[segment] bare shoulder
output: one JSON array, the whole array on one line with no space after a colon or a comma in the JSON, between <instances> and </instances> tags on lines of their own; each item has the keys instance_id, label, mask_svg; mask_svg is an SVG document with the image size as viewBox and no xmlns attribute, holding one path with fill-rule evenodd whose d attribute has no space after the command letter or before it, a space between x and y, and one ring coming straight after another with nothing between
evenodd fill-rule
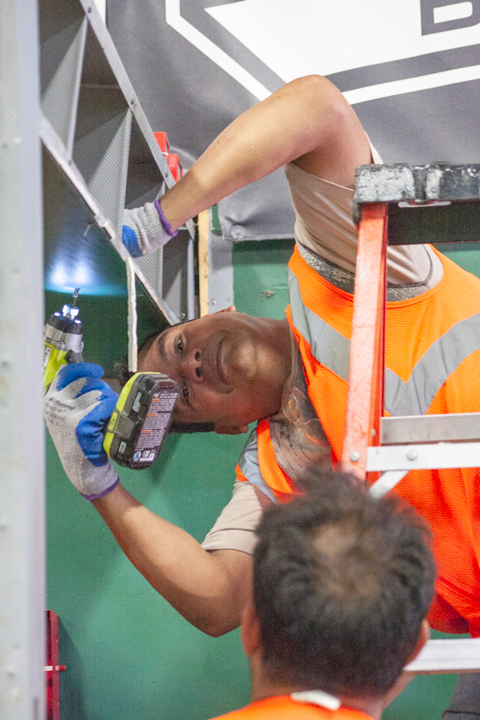
<instances>
[{"instance_id":1,"label":"bare shoulder","mask_svg":"<svg viewBox=\"0 0 480 720\"><path fill-rule=\"evenodd\" d=\"M314 136L316 142L314 147L294 160L295 164L307 172L334 183L353 188L355 169L358 165L367 164L372 161L369 141L356 113L337 88L326 78L319 76L308 76L298 79L297 92L304 97L304 103L308 106L311 119L316 129Z\"/></svg>"}]
</instances>

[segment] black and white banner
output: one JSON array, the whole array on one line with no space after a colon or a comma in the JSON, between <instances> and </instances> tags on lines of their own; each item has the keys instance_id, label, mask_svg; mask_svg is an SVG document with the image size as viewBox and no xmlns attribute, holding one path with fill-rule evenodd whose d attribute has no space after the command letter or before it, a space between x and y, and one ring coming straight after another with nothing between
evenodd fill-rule
<instances>
[{"instance_id":1,"label":"black and white banner","mask_svg":"<svg viewBox=\"0 0 480 720\"><path fill-rule=\"evenodd\" d=\"M188 168L220 131L237 115L291 79L313 73L325 75L336 84L354 107L372 141L385 161L421 163L443 160L455 163L480 162L480 0L260 0L107 0L107 22L119 52L154 130L165 130ZM283 173L278 172L221 202L220 214L225 236L237 239L283 238L293 235L293 214Z\"/></svg>"}]
</instances>

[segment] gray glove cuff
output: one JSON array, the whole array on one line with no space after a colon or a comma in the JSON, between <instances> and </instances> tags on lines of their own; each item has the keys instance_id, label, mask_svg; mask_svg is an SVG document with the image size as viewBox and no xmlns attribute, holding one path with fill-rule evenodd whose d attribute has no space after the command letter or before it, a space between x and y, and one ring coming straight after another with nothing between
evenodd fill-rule
<instances>
[{"instance_id":1,"label":"gray glove cuff","mask_svg":"<svg viewBox=\"0 0 480 720\"><path fill-rule=\"evenodd\" d=\"M101 498L109 493L119 485L119 478L115 471L109 462L104 473L103 478L107 487L100 492L93 494L89 495L82 492L79 493L87 500L92 501Z\"/></svg>"},{"instance_id":2,"label":"gray glove cuff","mask_svg":"<svg viewBox=\"0 0 480 720\"><path fill-rule=\"evenodd\" d=\"M134 231L138 245L143 255L149 254L161 246L165 245L172 237L176 236L177 232L172 232L170 225L163 215L160 203L158 200L153 203L146 203L144 206L130 210L125 209L123 223Z\"/></svg>"}]
</instances>

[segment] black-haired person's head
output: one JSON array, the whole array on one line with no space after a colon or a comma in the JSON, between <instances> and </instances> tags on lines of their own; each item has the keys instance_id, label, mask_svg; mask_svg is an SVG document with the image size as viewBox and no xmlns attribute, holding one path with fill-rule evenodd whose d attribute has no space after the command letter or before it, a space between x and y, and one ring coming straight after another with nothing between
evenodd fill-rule
<instances>
[{"instance_id":1,"label":"black-haired person's head","mask_svg":"<svg viewBox=\"0 0 480 720\"><path fill-rule=\"evenodd\" d=\"M364 697L381 697L392 687L415 650L433 594L435 567L430 547L430 534L425 523L412 508L395 497L377 499L366 493L364 486L350 476L331 472L320 472L316 488L284 505L276 505L265 512L257 530L258 540L254 556L254 606L259 625L263 671L276 682L308 688L315 688L337 695Z\"/></svg>"},{"instance_id":2,"label":"black-haired person's head","mask_svg":"<svg viewBox=\"0 0 480 720\"><path fill-rule=\"evenodd\" d=\"M236 434L246 432L250 423L274 414L280 409L285 384L290 376L292 357L290 330L286 317L281 320L251 316L236 311L234 305L167 329L155 337L139 352L138 367L142 371L163 373L178 383L180 394L174 412L174 420L181 424L202 423L214 423L216 433Z\"/></svg>"},{"instance_id":3,"label":"black-haired person's head","mask_svg":"<svg viewBox=\"0 0 480 720\"><path fill-rule=\"evenodd\" d=\"M175 433L190 434L200 432L212 432L214 429L214 423L180 423L172 421L169 427L169 433ZM115 375L122 388L135 373L129 370L126 356L122 361L117 361L114 366ZM145 337L138 349L138 355L143 352L146 352L159 335L164 332L165 328L155 331Z\"/></svg>"}]
</instances>

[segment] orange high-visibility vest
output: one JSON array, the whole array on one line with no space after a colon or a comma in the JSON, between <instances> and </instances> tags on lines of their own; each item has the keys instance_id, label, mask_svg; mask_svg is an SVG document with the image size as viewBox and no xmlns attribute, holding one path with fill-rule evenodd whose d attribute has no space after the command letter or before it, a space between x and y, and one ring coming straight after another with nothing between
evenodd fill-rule
<instances>
[{"instance_id":1,"label":"orange high-visibility vest","mask_svg":"<svg viewBox=\"0 0 480 720\"><path fill-rule=\"evenodd\" d=\"M444 277L437 286L414 298L386 303L385 380L385 409L388 415L399 416L480 411L480 280L437 252L444 267ZM446 631L463 632L467 629L461 618L467 619L471 634L480 635L480 471L475 469L410 471L394 490L410 502L431 524L434 535L434 548L438 569L437 592L441 600L431 618L434 627ZM289 264L289 302L287 317L302 356L309 397L314 406L331 446L333 464L339 463L342 453L347 387L353 296L329 283L307 264L296 248ZM259 422L256 433L250 437L237 467L238 477L254 483L273 499L282 501L290 498L296 487L276 461L270 437L269 423L267 419Z\"/></svg>"},{"instance_id":2,"label":"orange high-visibility vest","mask_svg":"<svg viewBox=\"0 0 480 720\"><path fill-rule=\"evenodd\" d=\"M339 720L372 720L371 715L349 708L341 707L334 711L316 705L296 702L289 695L277 696L254 702L243 708L218 717L212 720Z\"/></svg>"}]
</instances>

